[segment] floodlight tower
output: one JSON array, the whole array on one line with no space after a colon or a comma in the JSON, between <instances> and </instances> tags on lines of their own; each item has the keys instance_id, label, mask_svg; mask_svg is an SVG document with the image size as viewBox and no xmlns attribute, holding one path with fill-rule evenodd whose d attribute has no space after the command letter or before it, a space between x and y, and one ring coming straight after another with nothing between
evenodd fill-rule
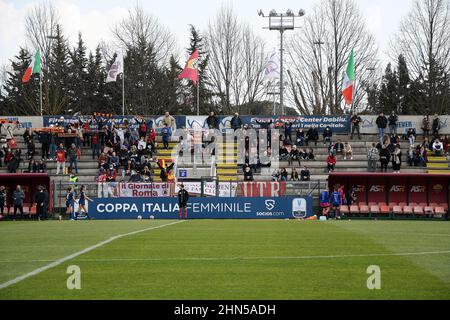
<instances>
[{"instance_id":1,"label":"floodlight tower","mask_svg":"<svg viewBox=\"0 0 450 320\"><path fill-rule=\"evenodd\" d=\"M285 113L284 102L284 78L283 61L284 45L283 40L284 31L291 30L295 30L295 19L301 17L305 16L305 11L301 8L296 15L291 9L287 9L286 13L277 13L273 8L267 17L262 10L258 10L258 15L264 18L269 18L269 27L263 29L275 30L280 32L280 104L282 115L286 114Z\"/></svg>"}]
</instances>

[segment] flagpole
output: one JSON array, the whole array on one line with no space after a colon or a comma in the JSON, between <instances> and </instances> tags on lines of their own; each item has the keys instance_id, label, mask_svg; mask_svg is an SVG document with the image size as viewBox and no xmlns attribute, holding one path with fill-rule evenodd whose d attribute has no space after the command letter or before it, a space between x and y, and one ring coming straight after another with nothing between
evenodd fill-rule
<instances>
[{"instance_id":1,"label":"flagpole","mask_svg":"<svg viewBox=\"0 0 450 320\"><path fill-rule=\"evenodd\" d=\"M124 117L125 114L125 95L124 82L125 74L123 70L122 79L122 111Z\"/></svg>"},{"instance_id":2,"label":"flagpole","mask_svg":"<svg viewBox=\"0 0 450 320\"><path fill-rule=\"evenodd\" d=\"M200 98L199 91L199 82L197 82L197 116L201 115L199 113L200 108L199 105L199 96Z\"/></svg>"},{"instance_id":3,"label":"flagpole","mask_svg":"<svg viewBox=\"0 0 450 320\"><path fill-rule=\"evenodd\" d=\"M42 69L40 72L40 115L43 116L43 103L42 99L43 101L42 94Z\"/></svg>"}]
</instances>

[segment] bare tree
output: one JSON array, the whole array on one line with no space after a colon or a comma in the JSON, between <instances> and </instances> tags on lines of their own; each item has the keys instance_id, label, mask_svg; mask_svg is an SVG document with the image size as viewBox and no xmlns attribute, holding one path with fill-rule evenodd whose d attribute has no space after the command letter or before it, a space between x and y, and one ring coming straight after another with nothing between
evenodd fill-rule
<instances>
[{"instance_id":1,"label":"bare tree","mask_svg":"<svg viewBox=\"0 0 450 320\"><path fill-rule=\"evenodd\" d=\"M265 43L260 37L256 36L250 26L240 22L232 7L222 6L215 17L209 24L207 33L207 49L210 56L209 66L210 80L212 84L212 91L220 98L220 102L225 112L231 112L232 105L237 106L253 102L263 93L264 48L265 48Z\"/></svg>"},{"instance_id":2,"label":"bare tree","mask_svg":"<svg viewBox=\"0 0 450 320\"><path fill-rule=\"evenodd\" d=\"M136 48L142 43L146 43L152 51L157 62L163 64L167 64L171 55L175 48L175 39L169 30L165 27L161 25L156 17L147 13L138 4L133 8L129 10L128 17L113 26L112 31L119 44L123 49L128 50L132 48Z\"/></svg>"},{"instance_id":3,"label":"bare tree","mask_svg":"<svg viewBox=\"0 0 450 320\"><path fill-rule=\"evenodd\" d=\"M59 24L59 17L56 10L50 1L37 4L30 9L29 10L25 19L25 30L27 39L28 39L33 47L33 51L39 48L41 52L42 68L46 70L50 59L52 43L52 38L55 34L57 25Z\"/></svg>"},{"instance_id":4,"label":"bare tree","mask_svg":"<svg viewBox=\"0 0 450 320\"><path fill-rule=\"evenodd\" d=\"M355 53L355 70L356 78L353 108L362 112L367 107L366 98L366 84L373 82L376 74L372 71L378 69L377 48L374 37L368 32L361 13L354 0L326 0L317 5L306 19L304 27L300 33L294 35L288 45L288 56L290 68L287 73L290 86L288 94L298 110L303 114L342 114L345 110L341 93L343 78L352 48Z\"/></svg>"},{"instance_id":5,"label":"bare tree","mask_svg":"<svg viewBox=\"0 0 450 320\"><path fill-rule=\"evenodd\" d=\"M400 28L391 45L391 56L394 60L400 54L404 55L408 64L412 79L416 79L425 84L426 90L426 104L430 111L437 112L448 111L448 100L450 99L449 88L450 62L450 0L416 0L410 13L401 23Z\"/></svg>"}]
</instances>

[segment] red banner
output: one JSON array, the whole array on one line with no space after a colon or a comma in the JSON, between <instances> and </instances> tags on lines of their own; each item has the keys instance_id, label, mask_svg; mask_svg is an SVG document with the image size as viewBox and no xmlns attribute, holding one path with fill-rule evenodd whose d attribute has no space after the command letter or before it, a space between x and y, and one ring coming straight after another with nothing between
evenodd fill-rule
<instances>
[{"instance_id":1,"label":"red banner","mask_svg":"<svg viewBox=\"0 0 450 320\"><path fill-rule=\"evenodd\" d=\"M245 182L241 183L241 191L243 197L278 197L286 195L286 182L282 181L283 182Z\"/></svg>"}]
</instances>

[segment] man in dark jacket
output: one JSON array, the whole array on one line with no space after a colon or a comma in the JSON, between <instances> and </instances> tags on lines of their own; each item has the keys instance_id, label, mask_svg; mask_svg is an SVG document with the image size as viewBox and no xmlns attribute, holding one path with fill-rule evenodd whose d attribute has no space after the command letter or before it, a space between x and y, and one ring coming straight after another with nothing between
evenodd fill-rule
<instances>
[{"instance_id":1,"label":"man in dark jacket","mask_svg":"<svg viewBox=\"0 0 450 320\"><path fill-rule=\"evenodd\" d=\"M440 120L437 114L436 114L432 124L432 131L433 137L438 137L439 135L439 131L441 126L440 124Z\"/></svg>"},{"instance_id":2,"label":"man in dark jacket","mask_svg":"<svg viewBox=\"0 0 450 320\"><path fill-rule=\"evenodd\" d=\"M210 114L206 120L206 122L208 126L209 129L218 129L218 120L216 116L215 117L215 113L211 111Z\"/></svg>"},{"instance_id":3,"label":"man in dark jacket","mask_svg":"<svg viewBox=\"0 0 450 320\"><path fill-rule=\"evenodd\" d=\"M19 184L16 189L12 194L13 203L14 207L14 214L13 218L15 219L17 212L18 209L20 212L21 218L23 215L23 202L25 198L25 195L23 191L20 186Z\"/></svg>"},{"instance_id":4,"label":"man in dark jacket","mask_svg":"<svg viewBox=\"0 0 450 320\"><path fill-rule=\"evenodd\" d=\"M392 111L392 112L388 119L390 133L391 135L396 134L397 134L397 127L398 117L395 113L395 111Z\"/></svg>"},{"instance_id":5,"label":"man in dark jacket","mask_svg":"<svg viewBox=\"0 0 450 320\"><path fill-rule=\"evenodd\" d=\"M187 203L189 199L189 193L185 189L183 184L181 184L180 187L180 189L178 193L179 214L179 219L182 220L182 211L184 211L184 216L186 220L188 219L187 210Z\"/></svg>"},{"instance_id":6,"label":"man in dark jacket","mask_svg":"<svg viewBox=\"0 0 450 320\"><path fill-rule=\"evenodd\" d=\"M361 140L360 129L360 125L362 121L362 118L355 112L351 118L352 129L351 134L351 139L353 139L354 133L356 131L358 135L359 140Z\"/></svg>"},{"instance_id":7,"label":"man in dark jacket","mask_svg":"<svg viewBox=\"0 0 450 320\"><path fill-rule=\"evenodd\" d=\"M319 134L316 128L310 127L308 131L307 132L305 142L306 142L306 146L309 146L309 142L314 140L315 146L317 146L317 142L319 137Z\"/></svg>"},{"instance_id":8,"label":"man in dark jacket","mask_svg":"<svg viewBox=\"0 0 450 320\"><path fill-rule=\"evenodd\" d=\"M383 143L383 139L385 132L387 126L388 120L384 115L384 113L381 113L376 120L376 124L378 128L379 132L379 134L380 142Z\"/></svg>"},{"instance_id":9,"label":"man in dark jacket","mask_svg":"<svg viewBox=\"0 0 450 320\"><path fill-rule=\"evenodd\" d=\"M47 220L47 216L48 198L48 193L46 193L43 186L38 186L38 191L35 195L35 200L34 198L36 205L38 218L41 220Z\"/></svg>"},{"instance_id":10,"label":"man in dark jacket","mask_svg":"<svg viewBox=\"0 0 450 320\"><path fill-rule=\"evenodd\" d=\"M241 128L242 126L242 121L239 115L239 113L235 113L234 117L231 120L231 128L235 131Z\"/></svg>"},{"instance_id":11,"label":"man in dark jacket","mask_svg":"<svg viewBox=\"0 0 450 320\"><path fill-rule=\"evenodd\" d=\"M49 151L51 139L51 134L47 132L44 132L40 134L39 139L42 145L42 158L46 160L47 159L49 158Z\"/></svg>"}]
</instances>

